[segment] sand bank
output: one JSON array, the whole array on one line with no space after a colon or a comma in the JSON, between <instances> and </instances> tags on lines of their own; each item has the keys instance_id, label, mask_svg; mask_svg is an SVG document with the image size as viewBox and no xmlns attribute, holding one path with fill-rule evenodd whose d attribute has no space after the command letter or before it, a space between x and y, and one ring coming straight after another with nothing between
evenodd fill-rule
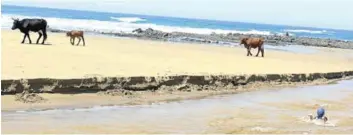
<instances>
[{"instance_id":1,"label":"sand bank","mask_svg":"<svg viewBox=\"0 0 353 135\"><path fill-rule=\"evenodd\" d=\"M216 95L233 94L244 92L261 90L262 89L272 89L274 90L282 88L302 86L319 85L331 83L343 79L352 79L352 77L345 77L338 79L333 79L327 80L323 78L316 78L316 80L308 81L291 82L290 80L286 81L269 81L261 82L253 80L243 85L234 85L230 84L226 85L224 83L218 82L220 84L206 85L200 85L184 84L186 85L175 84L171 86L162 86L158 89L154 90L134 91L127 95L123 94L119 94L112 96L112 94L105 94L107 93L106 89L99 89L101 90L87 88L83 89L71 89L71 92L66 91L63 93L39 93L38 95L46 99L46 101L37 103L24 103L15 101L15 95L2 95L2 111L10 111L34 109L35 110L43 110L59 108L82 108L98 106L127 105L141 105L162 102L171 102L183 100L201 99L207 97ZM72 91L77 92L72 95Z\"/></svg>"},{"instance_id":2,"label":"sand bank","mask_svg":"<svg viewBox=\"0 0 353 135\"><path fill-rule=\"evenodd\" d=\"M13 110L24 108L46 108L62 106L79 106L125 104L138 104L159 101L177 100L189 98L197 98L214 94L240 92L244 86L257 90L264 86L270 87L312 83L313 81L322 80L338 79L353 75L353 65L352 58L345 55L353 51L345 50L343 55L341 49L318 49L319 53L311 54L302 54L269 50L265 50L265 58L258 57L247 57L245 49L240 47L231 48L227 47L207 45L176 43L114 38L86 35L86 47L70 45L69 40L64 34L56 33L49 33L47 45L25 44L20 44L23 36L20 32L2 30L2 94L12 94L22 91L24 85L37 92L73 94L74 93L86 93L77 95L41 94L50 101L40 104L25 104L15 102L13 95L2 96L2 110ZM141 98L117 97L98 96L95 92L108 90L109 89L120 89L138 92ZM152 98L143 95L160 95L160 93L166 93L172 96L159 96ZM36 34L32 34L32 41L36 41ZM26 79L25 84L18 79ZM261 85L252 85L260 82ZM95 94L86 94L91 91ZM181 97L176 93L182 93ZM93 100L81 100L89 98ZM325 81L318 82L327 83Z\"/></svg>"},{"instance_id":3,"label":"sand bank","mask_svg":"<svg viewBox=\"0 0 353 135\"><path fill-rule=\"evenodd\" d=\"M297 73L320 73L342 71L348 71L353 69L353 63L351 57L350 59L341 54L340 49L334 49L334 51L326 52L322 51L316 54L300 54L269 50L265 50L265 58L247 57L245 49L238 47L233 48L208 45L202 45L162 42L130 39L123 39L93 36L86 36L87 47L69 45L69 39L63 33L49 33L47 43L51 45L19 44L24 36L18 31L10 31L2 30L2 80L7 79L53 78L60 79L82 78L92 76L121 76L125 77L132 76L153 76L176 75L217 75L222 74L226 75L249 74L274 74ZM32 42L36 42L37 34L31 33ZM349 53L353 53L353 50L345 50ZM256 53L254 49L252 53Z\"/></svg>"}]
</instances>

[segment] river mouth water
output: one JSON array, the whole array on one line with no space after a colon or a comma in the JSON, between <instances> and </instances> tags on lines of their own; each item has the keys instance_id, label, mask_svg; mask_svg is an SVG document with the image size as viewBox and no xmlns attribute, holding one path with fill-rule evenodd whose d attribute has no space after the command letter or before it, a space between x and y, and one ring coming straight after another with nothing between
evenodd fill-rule
<instances>
[{"instance_id":1,"label":"river mouth water","mask_svg":"<svg viewBox=\"0 0 353 135\"><path fill-rule=\"evenodd\" d=\"M289 88L278 90L263 90L232 95L227 95L217 96L196 100L189 100L167 103L161 103L149 105L123 106L99 106L91 108L61 109L38 111L30 111L2 112L2 129L3 133L353 133L353 127L353 98L353 80L343 80L335 84L315 86L308 86L293 88ZM315 122L308 121L307 114L316 114L316 109L320 104L326 107L326 115L329 119L328 123L324 124L319 121Z\"/></svg>"}]
</instances>

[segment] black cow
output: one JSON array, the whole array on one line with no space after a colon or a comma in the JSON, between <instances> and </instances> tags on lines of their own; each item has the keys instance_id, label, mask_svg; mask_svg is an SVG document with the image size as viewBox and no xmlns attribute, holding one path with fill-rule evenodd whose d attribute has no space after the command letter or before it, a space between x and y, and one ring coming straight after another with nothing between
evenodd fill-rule
<instances>
[{"instance_id":1,"label":"black cow","mask_svg":"<svg viewBox=\"0 0 353 135\"><path fill-rule=\"evenodd\" d=\"M47 37L46 29L47 27L47 21L44 19L28 19L26 18L21 20L17 19L12 19L14 20L12 28L12 30L14 30L18 28L21 32L25 34L22 43L21 41L22 45L25 41L25 38L28 37L30 45L32 42L29 35L29 31L38 32L39 34L39 38L38 38L36 43L38 44L39 41L43 34L44 37L42 43L43 45Z\"/></svg>"}]
</instances>

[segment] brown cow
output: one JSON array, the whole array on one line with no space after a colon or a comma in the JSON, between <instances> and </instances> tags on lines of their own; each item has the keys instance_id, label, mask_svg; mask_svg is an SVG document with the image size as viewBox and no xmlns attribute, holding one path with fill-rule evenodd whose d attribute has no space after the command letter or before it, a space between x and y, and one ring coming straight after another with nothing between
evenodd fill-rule
<instances>
[{"instance_id":1,"label":"brown cow","mask_svg":"<svg viewBox=\"0 0 353 135\"><path fill-rule=\"evenodd\" d=\"M248 55L252 56L251 49L252 48L258 48L258 52L256 56L257 57L258 57L260 50L263 58L264 56L264 39L262 38L242 38L240 44L240 45L244 44L244 46L247 50L247 56L250 56Z\"/></svg>"},{"instance_id":2,"label":"brown cow","mask_svg":"<svg viewBox=\"0 0 353 135\"><path fill-rule=\"evenodd\" d=\"M66 37L67 35L69 37L70 35L70 42L73 46L74 45L75 39L76 38L80 39L79 40L79 42L75 45L79 46L78 45L80 42L82 37L83 42L83 46L85 46L84 33L83 31L70 31L66 33Z\"/></svg>"}]
</instances>

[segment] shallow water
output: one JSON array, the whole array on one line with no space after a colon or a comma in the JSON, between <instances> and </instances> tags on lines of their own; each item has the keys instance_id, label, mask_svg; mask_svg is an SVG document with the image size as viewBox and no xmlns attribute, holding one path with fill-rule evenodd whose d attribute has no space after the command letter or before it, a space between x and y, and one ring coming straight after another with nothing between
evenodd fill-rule
<instances>
[{"instance_id":1,"label":"shallow water","mask_svg":"<svg viewBox=\"0 0 353 135\"><path fill-rule=\"evenodd\" d=\"M345 80L336 84L282 89L280 90L264 90L231 95L216 96L198 100L190 100L168 103L161 103L150 105L126 106L115 106L69 109L61 109L41 111L32 111L2 112L2 128L4 133L114 133L346 133L353 132L353 127L348 125L353 125L353 105L351 104L353 96L353 80ZM326 109L326 114L329 119L327 125L323 124L318 121L308 121L307 114L315 114L318 105L324 105Z\"/></svg>"}]
</instances>

